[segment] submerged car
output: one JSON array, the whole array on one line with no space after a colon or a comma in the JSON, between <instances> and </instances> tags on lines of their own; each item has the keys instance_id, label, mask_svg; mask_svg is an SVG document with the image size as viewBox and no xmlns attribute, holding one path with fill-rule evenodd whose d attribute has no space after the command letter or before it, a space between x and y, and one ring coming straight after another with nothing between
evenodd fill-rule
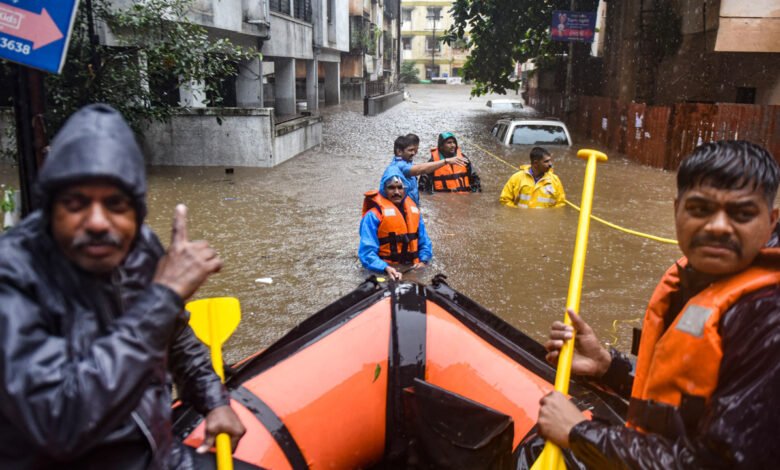
<instances>
[{"instance_id":1,"label":"submerged car","mask_svg":"<svg viewBox=\"0 0 780 470\"><path fill-rule=\"evenodd\" d=\"M505 145L563 145L570 146L572 142L569 132L565 124L559 120L555 119L500 119L494 126L491 132L499 141Z\"/></svg>"},{"instance_id":2,"label":"submerged car","mask_svg":"<svg viewBox=\"0 0 780 470\"><path fill-rule=\"evenodd\" d=\"M523 109L523 103L521 100L513 99L495 99L487 101L486 106L490 107L494 110L501 111L510 111Z\"/></svg>"}]
</instances>

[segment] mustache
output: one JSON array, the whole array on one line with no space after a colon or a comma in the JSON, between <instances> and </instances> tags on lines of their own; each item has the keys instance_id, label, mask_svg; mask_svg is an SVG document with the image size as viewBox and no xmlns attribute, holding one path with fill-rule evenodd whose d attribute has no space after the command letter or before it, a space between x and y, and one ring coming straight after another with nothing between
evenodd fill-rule
<instances>
[{"instance_id":1,"label":"mustache","mask_svg":"<svg viewBox=\"0 0 780 470\"><path fill-rule=\"evenodd\" d=\"M691 247L704 246L715 246L729 249L740 255L742 254L741 246L738 242L727 236L719 237L705 234L694 237L691 242Z\"/></svg>"},{"instance_id":2,"label":"mustache","mask_svg":"<svg viewBox=\"0 0 780 470\"><path fill-rule=\"evenodd\" d=\"M72 248L79 249L91 245L107 245L115 247L121 247L121 240L119 236L106 232L98 234L86 233L75 237L71 245Z\"/></svg>"}]
</instances>

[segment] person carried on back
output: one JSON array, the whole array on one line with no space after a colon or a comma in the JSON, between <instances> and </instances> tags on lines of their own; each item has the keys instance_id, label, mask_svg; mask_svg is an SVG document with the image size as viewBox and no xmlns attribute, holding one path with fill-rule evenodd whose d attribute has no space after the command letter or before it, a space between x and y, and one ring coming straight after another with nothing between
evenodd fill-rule
<instances>
[{"instance_id":1,"label":"person carried on back","mask_svg":"<svg viewBox=\"0 0 780 470\"><path fill-rule=\"evenodd\" d=\"M436 148L431 149L431 158L428 162L437 162L448 159L452 162L444 165L437 169L431 174L422 175L419 180L419 190L423 192L458 192L462 193L475 192L481 192L481 186L479 177L473 170L471 162L463 154L455 136L450 131L439 134ZM466 160L466 164L459 163L452 157L458 157Z\"/></svg>"},{"instance_id":2,"label":"person carried on back","mask_svg":"<svg viewBox=\"0 0 780 470\"><path fill-rule=\"evenodd\" d=\"M184 303L223 263L207 242L188 241L185 206L176 207L171 245L166 252L150 228L143 223L147 211L144 160L132 132L119 113L107 105L90 105L73 114L55 137L36 184L40 208L0 238L0 468L193 468L200 457L174 440L171 431L171 381L175 381L179 395L206 416L206 443L198 450L206 452L219 432L229 433L235 445L245 430L229 403L227 392L212 369L209 354L188 326Z\"/></svg>"},{"instance_id":3,"label":"person carried on back","mask_svg":"<svg viewBox=\"0 0 780 470\"><path fill-rule=\"evenodd\" d=\"M406 194L403 176L400 171L390 168L380 182L379 191L374 190L366 192L363 204L363 215L360 226L359 259L365 268L378 273L386 273L392 280L400 280L404 270L417 269L425 266L432 258L431 242L426 231L424 221L416 204Z\"/></svg>"},{"instance_id":4,"label":"person carried on back","mask_svg":"<svg viewBox=\"0 0 780 470\"><path fill-rule=\"evenodd\" d=\"M564 342L575 338L572 373L595 378L598 382L629 399L627 426L611 426L597 420L586 420L578 409L557 391L542 399L538 423L541 435L561 447L570 448L576 457L589 468L775 468L780 460L780 448L777 444L777 426L780 420L777 392L780 382L780 267L780 249L775 235L780 209L774 206L780 174L776 160L763 147L744 141L723 141L701 145L679 165L674 206L677 237L683 257L666 271L651 298L644 318L635 371L627 357L615 350L607 351L599 342L590 326L575 313L569 312L574 328L555 321L546 345L548 361L555 364Z\"/></svg>"}]
</instances>

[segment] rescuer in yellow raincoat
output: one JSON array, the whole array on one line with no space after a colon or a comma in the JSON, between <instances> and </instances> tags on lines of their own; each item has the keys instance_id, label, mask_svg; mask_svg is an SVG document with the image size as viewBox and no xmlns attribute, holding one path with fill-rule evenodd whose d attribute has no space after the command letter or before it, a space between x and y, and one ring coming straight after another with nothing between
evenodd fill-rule
<instances>
[{"instance_id":1,"label":"rescuer in yellow raincoat","mask_svg":"<svg viewBox=\"0 0 780 470\"><path fill-rule=\"evenodd\" d=\"M530 156L531 164L521 166L519 171L512 175L504 187L500 196L500 202L508 207L531 208L543 208L560 207L564 205L565 195L563 186L559 178L552 172L552 154L542 147L536 147L531 150Z\"/></svg>"}]
</instances>

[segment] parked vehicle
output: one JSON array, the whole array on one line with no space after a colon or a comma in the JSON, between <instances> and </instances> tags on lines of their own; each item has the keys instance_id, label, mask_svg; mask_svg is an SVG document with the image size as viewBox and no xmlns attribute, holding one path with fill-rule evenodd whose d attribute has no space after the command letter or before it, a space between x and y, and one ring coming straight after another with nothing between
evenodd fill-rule
<instances>
[{"instance_id":1,"label":"parked vehicle","mask_svg":"<svg viewBox=\"0 0 780 470\"><path fill-rule=\"evenodd\" d=\"M565 124L559 120L555 119L501 119L496 122L491 132L499 141L505 145L564 145L569 146L573 144L568 130Z\"/></svg>"},{"instance_id":2,"label":"parked vehicle","mask_svg":"<svg viewBox=\"0 0 780 470\"><path fill-rule=\"evenodd\" d=\"M516 99L496 99L492 100L487 100L486 106L490 107L494 110L499 111L511 111L523 109L523 101Z\"/></svg>"}]
</instances>

